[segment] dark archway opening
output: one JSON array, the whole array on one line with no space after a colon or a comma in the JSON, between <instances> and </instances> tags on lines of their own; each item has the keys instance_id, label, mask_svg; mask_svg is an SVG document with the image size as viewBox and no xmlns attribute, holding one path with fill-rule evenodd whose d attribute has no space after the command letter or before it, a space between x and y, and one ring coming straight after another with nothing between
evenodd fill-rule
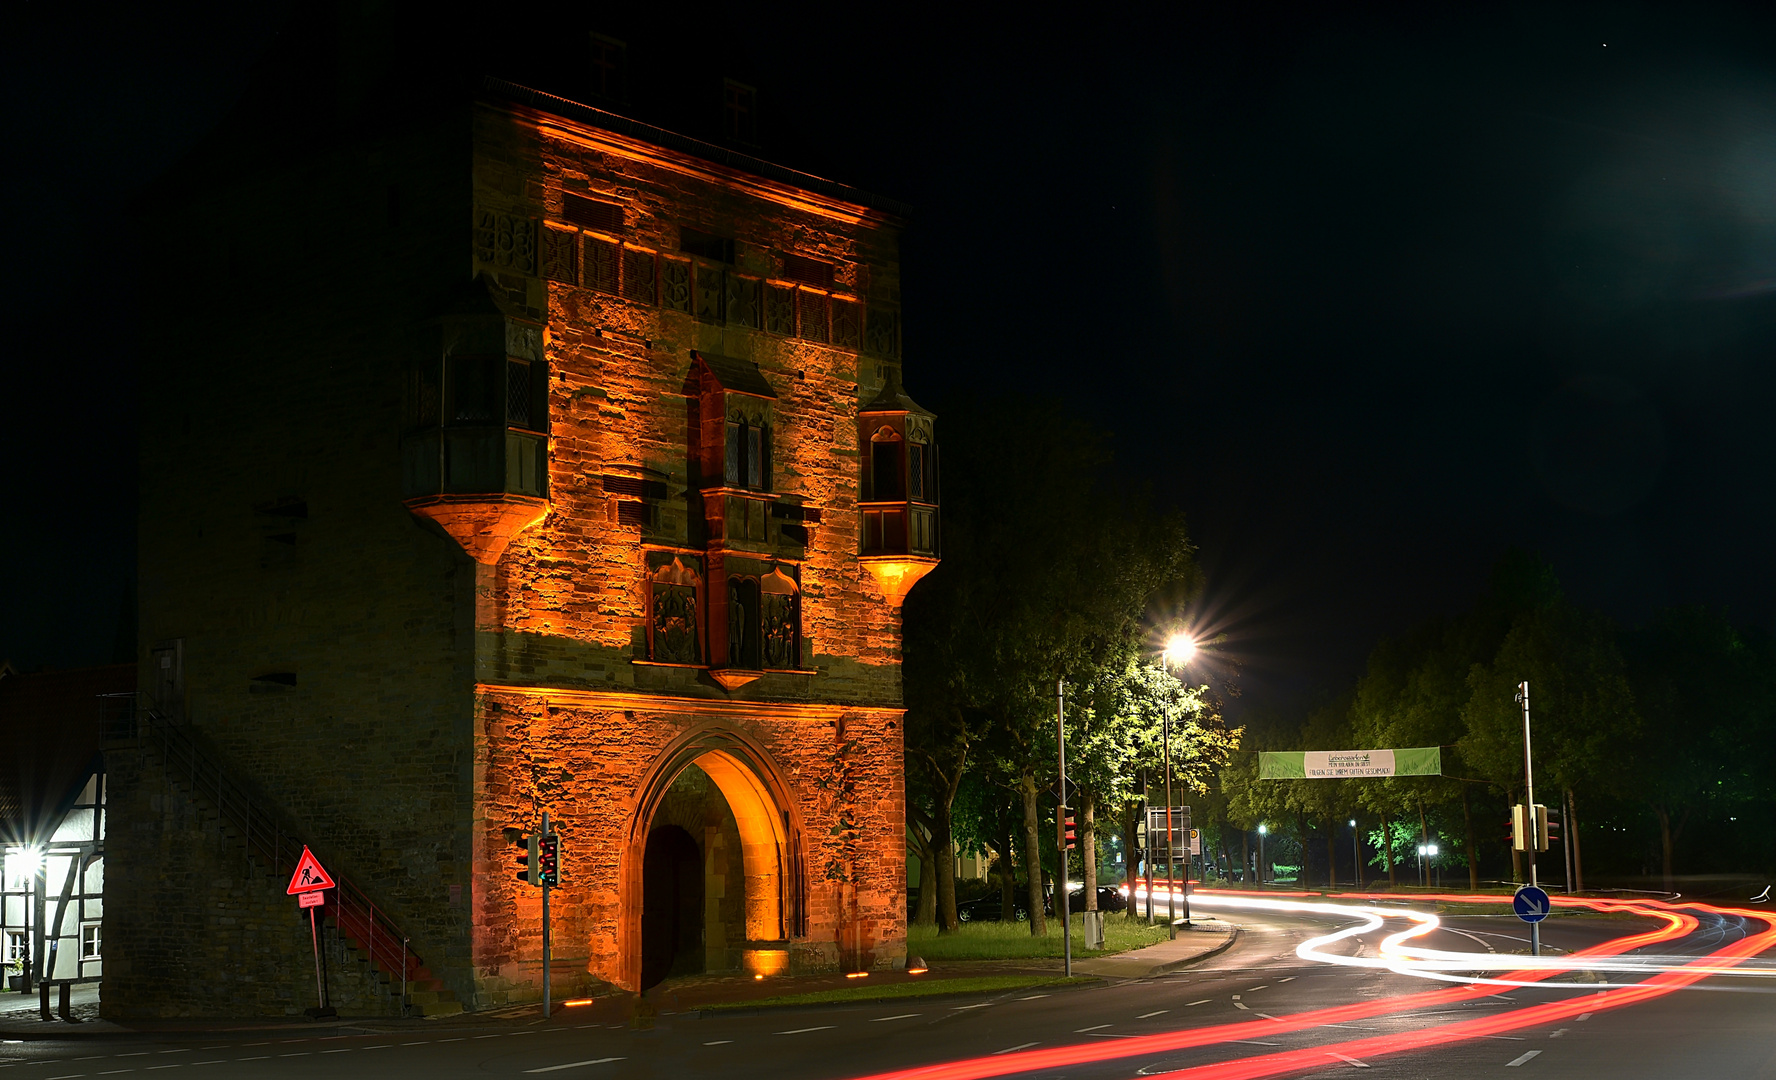
<instances>
[{"instance_id":1,"label":"dark archway opening","mask_svg":"<svg viewBox=\"0 0 1776 1080\"><path fill-rule=\"evenodd\" d=\"M662 825L650 830L643 862L642 965L641 986L644 990L674 975L703 971L704 876L702 855L698 844L685 829L675 825Z\"/></svg>"}]
</instances>

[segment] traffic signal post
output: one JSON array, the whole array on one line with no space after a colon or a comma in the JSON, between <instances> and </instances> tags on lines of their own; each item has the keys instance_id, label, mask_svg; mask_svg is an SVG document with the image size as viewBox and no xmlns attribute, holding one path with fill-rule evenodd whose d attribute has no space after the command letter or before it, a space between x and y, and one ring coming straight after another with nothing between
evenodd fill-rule
<instances>
[{"instance_id":1,"label":"traffic signal post","mask_svg":"<svg viewBox=\"0 0 1776 1080\"><path fill-rule=\"evenodd\" d=\"M1057 909L1062 923L1064 954L1064 975L1071 977L1071 956L1068 867L1070 850L1073 846L1073 820L1068 810L1065 762L1064 701L1064 680L1057 680L1057 730L1059 797L1057 811L1058 846L1057 875Z\"/></svg>"},{"instance_id":2,"label":"traffic signal post","mask_svg":"<svg viewBox=\"0 0 1776 1080\"><path fill-rule=\"evenodd\" d=\"M1539 891L1535 858L1537 848L1544 845L1545 816L1536 814L1533 786L1529 692L1529 684L1526 679L1519 686L1516 701L1522 706L1524 742L1524 751L1526 796L1525 803L1531 816L1535 814L1537 819L1526 823L1532 828L1525 849L1527 861L1528 888ZM1540 956L1539 920L1530 921L1531 955Z\"/></svg>"},{"instance_id":3,"label":"traffic signal post","mask_svg":"<svg viewBox=\"0 0 1776 1080\"><path fill-rule=\"evenodd\" d=\"M543 1015L546 1020L551 1013L552 940L550 910L550 893L559 883L560 836L552 830L549 814L545 810L538 831L527 834L517 827L504 830L512 844L525 854L517 863L516 880L542 888L543 986Z\"/></svg>"}]
</instances>

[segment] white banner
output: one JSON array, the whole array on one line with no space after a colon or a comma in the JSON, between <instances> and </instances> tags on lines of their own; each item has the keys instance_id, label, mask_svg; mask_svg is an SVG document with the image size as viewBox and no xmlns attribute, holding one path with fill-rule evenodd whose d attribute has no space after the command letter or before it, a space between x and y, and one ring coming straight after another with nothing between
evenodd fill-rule
<instances>
[{"instance_id":1,"label":"white banner","mask_svg":"<svg viewBox=\"0 0 1776 1080\"><path fill-rule=\"evenodd\" d=\"M1346 751L1307 751L1302 755L1305 778L1323 778L1388 777L1395 775L1395 757L1392 749Z\"/></svg>"}]
</instances>

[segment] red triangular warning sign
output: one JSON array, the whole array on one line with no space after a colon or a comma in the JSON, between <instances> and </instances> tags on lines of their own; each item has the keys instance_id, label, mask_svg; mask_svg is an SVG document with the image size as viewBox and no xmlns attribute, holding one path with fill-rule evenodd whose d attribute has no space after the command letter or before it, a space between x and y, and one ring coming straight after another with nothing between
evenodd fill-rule
<instances>
[{"instance_id":1,"label":"red triangular warning sign","mask_svg":"<svg viewBox=\"0 0 1776 1080\"><path fill-rule=\"evenodd\" d=\"M291 895L334 888L336 884L305 845L302 855L286 892Z\"/></svg>"}]
</instances>

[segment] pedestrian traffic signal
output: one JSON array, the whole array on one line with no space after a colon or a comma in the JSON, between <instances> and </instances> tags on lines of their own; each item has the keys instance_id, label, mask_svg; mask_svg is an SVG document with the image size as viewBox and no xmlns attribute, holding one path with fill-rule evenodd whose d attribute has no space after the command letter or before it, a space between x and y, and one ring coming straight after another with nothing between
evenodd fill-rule
<instances>
[{"instance_id":1,"label":"pedestrian traffic signal","mask_svg":"<svg viewBox=\"0 0 1776 1080\"><path fill-rule=\"evenodd\" d=\"M1068 850L1074 849L1076 845L1076 819L1071 815L1066 815L1064 822L1064 847Z\"/></svg>"},{"instance_id":2,"label":"pedestrian traffic signal","mask_svg":"<svg viewBox=\"0 0 1776 1080\"><path fill-rule=\"evenodd\" d=\"M539 837L535 834L529 834L518 828L508 827L503 832L510 843L525 854L513 864L519 870L514 879L527 884L538 885L542 884L539 869Z\"/></svg>"},{"instance_id":3,"label":"pedestrian traffic signal","mask_svg":"<svg viewBox=\"0 0 1776 1080\"><path fill-rule=\"evenodd\" d=\"M550 833L537 838L536 871L537 875L536 882L547 889L559 886L559 853L560 839L558 834Z\"/></svg>"}]
</instances>

